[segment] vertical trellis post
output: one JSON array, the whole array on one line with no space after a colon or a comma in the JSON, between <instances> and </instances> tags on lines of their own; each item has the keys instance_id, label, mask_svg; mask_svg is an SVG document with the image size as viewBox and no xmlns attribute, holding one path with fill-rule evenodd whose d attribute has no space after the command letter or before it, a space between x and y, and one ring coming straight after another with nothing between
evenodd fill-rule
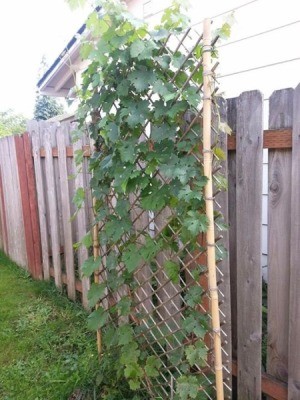
<instances>
[{"instance_id":1,"label":"vertical trellis post","mask_svg":"<svg viewBox=\"0 0 300 400\"><path fill-rule=\"evenodd\" d=\"M203 147L204 169L204 174L208 179L205 189L206 211L206 215L208 219L207 240L207 252L208 278L210 297L210 302L214 343L214 354L217 400L224 400L223 374L221 340L218 293L216 273L215 239L214 222L214 213L212 171L212 161L213 157L211 147L211 118L212 114L211 109L212 84L211 77L211 23L210 19L205 19L203 26L203 64L204 86L203 123Z\"/></svg>"},{"instance_id":2,"label":"vertical trellis post","mask_svg":"<svg viewBox=\"0 0 300 400\"><path fill-rule=\"evenodd\" d=\"M98 237L99 231L99 226L98 224L95 220L92 232L93 248L93 256L95 261L99 256L100 254L99 235ZM102 340L101 331L99 328L97 331L97 344L98 356L100 357L102 349ZM99 270L94 272L94 280L95 284L99 284ZM96 214L95 210L96 204L96 200L93 196L93 206L94 216L96 220ZM98 309L99 305L99 303L96 304L96 309Z\"/></svg>"}]
</instances>

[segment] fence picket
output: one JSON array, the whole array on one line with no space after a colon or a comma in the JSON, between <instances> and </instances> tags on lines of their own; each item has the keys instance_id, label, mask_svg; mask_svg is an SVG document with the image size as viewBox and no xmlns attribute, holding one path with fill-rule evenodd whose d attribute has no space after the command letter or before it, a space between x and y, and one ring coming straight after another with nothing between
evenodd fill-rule
<instances>
[{"instance_id":1,"label":"fence picket","mask_svg":"<svg viewBox=\"0 0 300 400\"><path fill-rule=\"evenodd\" d=\"M58 161L59 177L62 211L63 236L64 240L64 254L65 266L67 277L67 287L68 297L74 301L76 297L75 283L74 254L72 234L71 216L69 196L68 174L67 169L66 143L65 140L66 134L69 130L69 125L64 124L61 128L58 128L56 133L57 137L58 157Z\"/></svg>"},{"instance_id":2,"label":"fence picket","mask_svg":"<svg viewBox=\"0 0 300 400\"><path fill-rule=\"evenodd\" d=\"M87 229L87 220L85 206L77 211L77 216L78 238L78 242L86 235ZM82 277L82 303L86 309L88 307L88 303L87 294L90 287L90 282L89 278ZM81 266L88 257L88 251L86 247L82 245L78 250L78 257L79 269ZM75 191L80 188L84 188L84 180L83 173L82 169L77 171L74 182L75 182ZM83 143L81 138L73 144L74 158L77 150L82 150Z\"/></svg>"},{"instance_id":3,"label":"fence picket","mask_svg":"<svg viewBox=\"0 0 300 400\"><path fill-rule=\"evenodd\" d=\"M52 250L52 259L54 270L54 275L55 283L58 288L62 288L62 277L61 264L60 243L59 220L58 210L57 197L52 153L51 136L55 134L56 128L54 124L51 126L46 128L44 132L45 146L44 144L45 152L45 167L47 187L47 194L49 207L50 225L51 238Z\"/></svg>"},{"instance_id":4,"label":"fence picket","mask_svg":"<svg viewBox=\"0 0 300 400\"><path fill-rule=\"evenodd\" d=\"M35 121L30 121L28 124L28 130L30 134L32 142L32 146L34 165L35 176L38 206L40 232L42 255L43 275L45 280L49 280L50 276L49 251L46 212L45 194L44 191L44 185L40 155L40 149L41 145L40 141L39 130L41 126Z\"/></svg>"},{"instance_id":5,"label":"fence picket","mask_svg":"<svg viewBox=\"0 0 300 400\"><path fill-rule=\"evenodd\" d=\"M238 267L237 272L237 294L238 340L237 344L238 362L238 398L244 400L261 399L261 338L262 330L261 315L262 305L261 300L262 296L261 273L261 248L262 176L263 124L263 101L261 93L257 91L243 92L238 98L237 109L237 156L236 160L237 192L237 250Z\"/></svg>"},{"instance_id":6,"label":"fence picket","mask_svg":"<svg viewBox=\"0 0 300 400\"><path fill-rule=\"evenodd\" d=\"M290 300L289 323L289 357L288 368L289 372L288 383L288 400L295 400L300 399L300 293L299 289L300 283L300 271L299 267L300 249L300 162L300 85L298 85L294 92L293 119L293 139L292 162L292 173L291 214L292 222L291 226L290 269Z\"/></svg>"},{"instance_id":7,"label":"fence picket","mask_svg":"<svg viewBox=\"0 0 300 400\"><path fill-rule=\"evenodd\" d=\"M28 133L24 133L23 136L24 153L25 157L28 188L30 211L34 251L35 259L35 268L36 276L39 280L43 278L43 273L41 249L41 243L39 223L38 212L37 192L36 185L36 180L34 170L34 166L32 152L32 147L30 138Z\"/></svg>"},{"instance_id":8,"label":"fence picket","mask_svg":"<svg viewBox=\"0 0 300 400\"><path fill-rule=\"evenodd\" d=\"M284 381L287 381L288 373L288 329L282 329L283 326L288 326L289 304L289 281L290 259L290 236L291 222L290 218L291 208L291 151L283 149L279 150L270 150L268 159L269 163L269 185L268 208L268 336L267 359L267 372ZM269 129L275 129L292 127L293 98L293 89L283 89L285 90L275 91L271 96L269 102ZM281 232L285 232L284 236Z\"/></svg>"},{"instance_id":9,"label":"fence picket","mask_svg":"<svg viewBox=\"0 0 300 400\"><path fill-rule=\"evenodd\" d=\"M231 328L232 350L232 356L237 359L237 263L236 240L237 242L236 233L236 151L228 151L228 201L229 207L228 211L229 227L229 244L230 276L231 313ZM236 132L237 104L237 98L232 98L227 100L227 120L228 124L232 130L234 136Z\"/></svg>"}]
</instances>

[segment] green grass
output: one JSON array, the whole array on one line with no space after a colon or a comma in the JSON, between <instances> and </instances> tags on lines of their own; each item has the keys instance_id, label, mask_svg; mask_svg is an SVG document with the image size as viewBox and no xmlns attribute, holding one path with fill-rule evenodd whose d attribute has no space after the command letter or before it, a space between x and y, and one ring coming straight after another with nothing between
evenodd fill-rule
<instances>
[{"instance_id":1,"label":"green grass","mask_svg":"<svg viewBox=\"0 0 300 400\"><path fill-rule=\"evenodd\" d=\"M0 400L67 400L77 388L83 391L92 391L97 365L97 361L95 335L87 331L86 324L87 315L79 305L72 303L57 291L51 283L34 281L22 270L0 252Z\"/></svg>"}]
</instances>

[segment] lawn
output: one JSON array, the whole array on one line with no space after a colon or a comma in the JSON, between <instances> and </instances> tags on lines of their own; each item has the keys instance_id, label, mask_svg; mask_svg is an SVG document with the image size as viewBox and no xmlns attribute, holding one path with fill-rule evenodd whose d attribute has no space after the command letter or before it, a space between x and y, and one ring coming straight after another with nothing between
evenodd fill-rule
<instances>
[{"instance_id":1,"label":"lawn","mask_svg":"<svg viewBox=\"0 0 300 400\"><path fill-rule=\"evenodd\" d=\"M93 398L93 387L97 365L96 344L94 335L87 331L86 326L87 315L79 305L72 303L59 293L51 283L33 281L26 272L18 267L0 252L0 400L58 400L82 398ZM74 396L79 392L84 396Z\"/></svg>"}]
</instances>

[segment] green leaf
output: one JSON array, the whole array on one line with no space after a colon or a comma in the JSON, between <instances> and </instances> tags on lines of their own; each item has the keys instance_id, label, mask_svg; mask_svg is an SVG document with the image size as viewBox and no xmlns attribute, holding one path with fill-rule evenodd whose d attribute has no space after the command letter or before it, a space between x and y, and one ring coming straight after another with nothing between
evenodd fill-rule
<instances>
[{"instance_id":1,"label":"green leaf","mask_svg":"<svg viewBox=\"0 0 300 400\"><path fill-rule=\"evenodd\" d=\"M143 209L147 210L158 211L162 209L167 203L169 199L169 188L166 184L160 187L159 181L155 181L151 183L153 184L147 186L141 193L141 205Z\"/></svg>"},{"instance_id":2,"label":"green leaf","mask_svg":"<svg viewBox=\"0 0 300 400\"><path fill-rule=\"evenodd\" d=\"M153 259L161 249L162 247L162 242L160 241L158 242L153 239L149 236L146 236L145 244L140 248L140 253L144 261L149 261Z\"/></svg>"},{"instance_id":3,"label":"green leaf","mask_svg":"<svg viewBox=\"0 0 300 400\"><path fill-rule=\"evenodd\" d=\"M193 236L197 236L199 233L208 231L207 230L208 224L208 218L203 214L198 213L200 212L194 211L190 211L187 213L189 217L186 217L183 224Z\"/></svg>"},{"instance_id":4,"label":"green leaf","mask_svg":"<svg viewBox=\"0 0 300 400\"><path fill-rule=\"evenodd\" d=\"M136 342L134 341L132 341L125 346L124 346L122 350L122 354L120 358L120 363L123 365L125 365L137 363L138 359L140 355L140 351Z\"/></svg>"},{"instance_id":5,"label":"green leaf","mask_svg":"<svg viewBox=\"0 0 300 400\"><path fill-rule=\"evenodd\" d=\"M87 296L89 304L90 307L94 307L101 299L105 293L106 288L106 284L105 283L97 284L93 283L90 288Z\"/></svg>"},{"instance_id":6,"label":"green leaf","mask_svg":"<svg viewBox=\"0 0 300 400\"><path fill-rule=\"evenodd\" d=\"M84 262L81 267L82 276L89 277L97 270L99 270L101 263L101 258L99 255L94 261L94 257L91 257L84 261Z\"/></svg>"},{"instance_id":7,"label":"green leaf","mask_svg":"<svg viewBox=\"0 0 300 400\"><path fill-rule=\"evenodd\" d=\"M206 366L207 354L207 350L205 346L205 343L198 340L195 345L191 345L186 347L185 352L185 354L188 361L191 367L195 365L202 367Z\"/></svg>"},{"instance_id":8,"label":"green leaf","mask_svg":"<svg viewBox=\"0 0 300 400\"><path fill-rule=\"evenodd\" d=\"M169 260L165 262L164 267L165 270L167 275L169 278L173 283L178 284L180 279L180 266L176 263L170 260Z\"/></svg>"},{"instance_id":9,"label":"green leaf","mask_svg":"<svg viewBox=\"0 0 300 400\"><path fill-rule=\"evenodd\" d=\"M161 366L161 360L155 356L149 356L146 361L145 371L148 377L155 377L159 376L159 369Z\"/></svg>"},{"instance_id":10,"label":"green leaf","mask_svg":"<svg viewBox=\"0 0 300 400\"><path fill-rule=\"evenodd\" d=\"M117 305L117 309L119 310L121 316L125 316L129 315L131 307L132 302L130 298L128 297L123 297L118 301Z\"/></svg>"},{"instance_id":11,"label":"green leaf","mask_svg":"<svg viewBox=\"0 0 300 400\"><path fill-rule=\"evenodd\" d=\"M80 187L76 190L76 191L74 195L72 200L75 205L77 209L80 209L82 206L85 200L85 193L84 188Z\"/></svg>"},{"instance_id":12,"label":"green leaf","mask_svg":"<svg viewBox=\"0 0 300 400\"><path fill-rule=\"evenodd\" d=\"M148 70L144 68L140 68L142 69L135 70L129 73L128 76L129 81L132 83L138 92L141 92L147 89L152 82L153 82L155 77L154 76L153 72Z\"/></svg>"},{"instance_id":13,"label":"green leaf","mask_svg":"<svg viewBox=\"0 0 300 400\"><path fill-rule=\"evenodd\" d=\"M199 338L203 339L207 331L207 326L206 322L202 321L201 316L197 310L196 314L192 314L187 317L182 323L182 328L189 334L193 333Z\"/></svg>"},{"instance_id":14,"label":"green leaf","mask_svg":"<svg viewBox=\"0 0 300 400\"><path fill-rule=\"evenodd\" d=\"M176 136L177 132L177 128L173 126L171 126L167 124L163 124L159 126L153 126L151 132L151 138L155 141L159 143L163 140L165 139L174 140Z\"/></svg>"},{"instance_id":15,"label":"green leaf","mask_svg":"<svg viewBox=\"0 0 300 400\"><path fill-rule=\"evenodd\" d=\"M86 248L90 248L93 244L93 240L92 237L91 232L87 233L81 240L81 244L85 246Z\"/></svg>"},{"instance_id":16,"label":"green leaf","mask_svg":"<svg viewBox=\"0 0 300 400\"><path fill-rule=\"evenodd\" d=\"M88 329L91 330L95 331L103 327L106 323L108 319L108 312L106 311L101 307L99 307L99 308L91 313L88 317Z\"/></svg>"},{"instance_id":17,"label":"green leaf","mask_svg":"<svg viewBox=\"0 0 300 400\"><path fill-rule=\"evenodd\" d=\"M119 326L118 330L117 335L118 333L118 344L123 346L123 345L125 346L132 342L133 340L134 335L133 334L133 330L131 326L127 324L126 324Z\"/></svg>"},{"instance_id":18,"label":"green leaf","mask_svg":"<svg viewBox=\"0 0 300 400\"><path fill-rule=\"evenodd\" d=\"M193 308L201 303L201 299L203 292L203 291L202 287L196 285L189 288L187 293L185 297L185 301L188 306L192 308Z\"/></svg>"},{"instance_id":19,"label":"green leaf","mask_svg":"<svg viewBox=\"0 0 300 400\"><path fill-rule=\"evenodd\" d=\"M180 190L178 194L178 198L183 200L188 203L192 200L195 199L202 200L203 196L201 191L197 188L194 190L191 189L189 185L186 185Z\"/></svg>"},{"instance_id":20,"label":"green leaf","mask_svg":"<svg viewBox=\"0 0 300 400\"><path fill-rule=\"evenodd\" d=\"M117 88L117 92L119 96L123 96L126 97L128 95L130 86L131 84L129 80L125 79L118 84Z\"/></svg>"},{"instance_id":21,"label":"green leaf","mask_svg":"<svg viewBox=\"0 0 300 400\"><path fill-rule=\"evenodd\" d=\"M135 138L131 138L121 142L118 147L118 148L122 162L127 162L134 163L135 160L137 156L136 153L136 140Z\"/></svg>"},{"instance_id":22,"label":"green leaf","mask_svg":"<svg viewBox=\"0 0 300 400\"><path fill-rule=\"evenodd\" d=\"M132 244L130 244L123 252L122 256L122 260L124 263L129 273L136 271L135 270L140 264L142 260L142 258L136 245Z\"/></svg>"},{"instance_id":23,"label":"green leaf","mask_svg":"<svg viewBox=\"0 0 300 400\"><path fill-rule=\"evenodd\" d=\"M195 376L181 375L177 380L177 388L176 392L178 395L180 400L183 400L196 399L198 394L199 388L199 384L197 379Z\"/></svg>"},{"instance_id":24,"label":"green leaf","mask_svg":"<svg viewBox=\"0 0 300 400\"><path fill-rule=\"evenodd\" d=\"M112 122L107 125L107 137L112 143L116 143L119 138L120 133L120 129L119 127L116 123Z\"/></svg>"},{"instance_id":25,"label":"green leaf","mask_svg":"<svg viewBox=\"0 0 300 400\"><path fill-rule=\"evenodd\" d=\"M136 41L132 43L130 50L131 57L137 58L135 57L137 57L142 53L145 48L145 42L141 40L136 40Z\"/></svg>"}]
</instances>

